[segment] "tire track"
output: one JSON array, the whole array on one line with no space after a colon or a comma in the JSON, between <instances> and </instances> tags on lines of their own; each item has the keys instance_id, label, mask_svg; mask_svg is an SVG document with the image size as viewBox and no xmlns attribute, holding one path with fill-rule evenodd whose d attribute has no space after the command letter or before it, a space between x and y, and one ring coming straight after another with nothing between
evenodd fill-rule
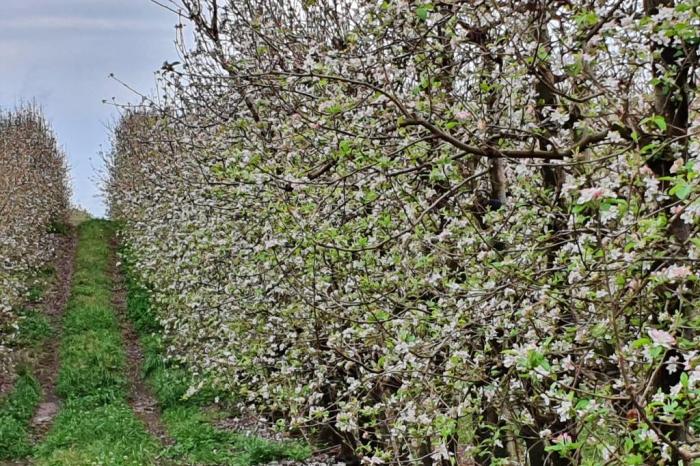
<instances>
[{"instance_id":1,"label":"tire track","mask_svg":"<svg viewBox=\"0 0 700 466\"><path fill-rule=\"evenodd\" d=\"M112 243L112 254L110 270L113 286L113 293L112 304L120 324L123 341L127 357L127 375L129 383L128 401L134 412L144 424L151 435L159 440L163 446L170 446L175 442L169 435L161 419L161 414L158 402L142 378L143 354L138 340L138 336L127 314L127 291L124 277L117 262L117 244L115 239Z\"/></svg>"},{"instance_id":2,"label":"tire track","mask_svg":"<svg viewBox=\"0 0 700 466\"><path fill-rule=\"evenodd\" d=\"M77 240L75 229L71 228L67 236L60 241L58 248L59 252L55 261L56 275L56 283L46 297L44 304L44 311L50 322L53 332L41 354L35 373L42 388L43 400L38 407L31 421L32 434L34 445L44 437L50 428L54 418L57 414L60 400L56 393L56 385L60 363L59 356L59 348L62 331L62 320L71 291L71 286L74 269L74 263Z\"/></svg>"}]
</instances>

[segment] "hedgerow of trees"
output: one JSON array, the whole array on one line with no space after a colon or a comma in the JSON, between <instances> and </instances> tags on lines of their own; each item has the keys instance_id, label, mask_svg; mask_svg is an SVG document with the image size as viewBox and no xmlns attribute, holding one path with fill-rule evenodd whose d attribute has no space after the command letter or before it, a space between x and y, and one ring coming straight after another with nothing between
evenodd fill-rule
<instances>
[{"instance_id":1,"label":"hedgerow of trees","mask_svg":"<svg viewBox=\"0 0 700 466\"><path fill-rule=\"evenodd\" d=\"M122 233L142 280L151 287L172 357L191 367L201 382L191 392L211 384L317 443L342 444L341 458L371 464L443 464L470 459L480 464L690 464L700 458L700 320L698 288L700 189L699 101L696 96L700 11L698 0L478 0L441 2L318 0L182 0L160 3L179 14L181 63L163 65L160 96L127 111L115 131L108 190L112 216L123 223Z\"/></svg>"},{"instance_id":2,"label":"hedgerow of trees","mask_svg":"<svg viewBox=\"0 0 700 466\"><path fill-rule=\"evenodd\" d=\"M69 199L67 176L64 154L57 144L55 136L38 109L32 106L26 106L12 111L0 112L0 380L9 381L17 354L13 349L18 321L18 311L26 300L28 290L37 271L54 255L54 229L65 221Z\"/></svg>"}]
</instances>

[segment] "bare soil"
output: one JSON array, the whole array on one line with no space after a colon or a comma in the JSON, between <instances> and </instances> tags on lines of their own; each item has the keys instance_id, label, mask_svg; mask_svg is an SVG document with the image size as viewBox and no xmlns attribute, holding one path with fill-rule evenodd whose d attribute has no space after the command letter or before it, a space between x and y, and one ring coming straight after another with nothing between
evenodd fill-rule
<instances>
[{"instance_id":1,"label":"bare soil","mask_svg":"<svg viewBox=\"0 0 700 466\"><path fill-rule=\"evenodd\" d=\"M11 371L5 371L6 373L0 374L0 398L3 398L6 394L10 392L14 386L16 378L16 374L10 373L9 374L6 372L13 372Z\"/></svg>"}]
</instances>

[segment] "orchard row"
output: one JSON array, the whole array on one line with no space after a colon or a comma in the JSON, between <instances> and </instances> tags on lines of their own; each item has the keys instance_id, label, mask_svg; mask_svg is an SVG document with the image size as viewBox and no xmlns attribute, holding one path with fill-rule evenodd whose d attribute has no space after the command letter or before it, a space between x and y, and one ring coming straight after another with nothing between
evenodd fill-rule
<instances>
[{"instance_id":1,"label":"orchard row","mask_svg":"<svg viewBox=\"0 0 700 466\"><path fill-rule=\"evenodd\" d=\"M0 113L0 379L9 383L12 379L17 353L14 349L20 309L30 297L32 282L37 276L38 271L47 264L54 254L55 231L65 225L69 200L69 192L65 159L52 131L37 108L26 106L16 110Z\"/></svg>"},{"instance_id":2,"label":"orchard row","mask_svg":"<svg viewBox=\"0 0 700 466\"><path fill-rule=\"evenodd\" d=\"M408 2L265 0L225 1L186 0L172 4L182 13L181 62L163 66L158 96L127 112L115 129L107 192L112 216L121 222L123 238L141 281L151 290L172 358L186 365L199 377L189 393L211 388L319 444L341 445L341 458L369 464L439 464L475 460L481 464L674 464L700 457L700 347L698 302L700 130L697 95L700 6L696 0Z\"/></svg>"}]
</instances>

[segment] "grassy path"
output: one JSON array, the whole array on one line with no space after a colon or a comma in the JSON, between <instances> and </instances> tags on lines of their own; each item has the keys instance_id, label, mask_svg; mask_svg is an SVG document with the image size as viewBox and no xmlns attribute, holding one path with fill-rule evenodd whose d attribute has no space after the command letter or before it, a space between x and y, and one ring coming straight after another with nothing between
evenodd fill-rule
<instances>
[{"instance_id":1,"label":"grassy path","mask_svg":"<svg viewBox=\"0 0 700 466\"><path fill-rule=\"evenodd\" d=\"M128 315L127 302L127 285L116 261L114 261L110 271L114 286L114 291L112 303L117 315L126 351L127 367L127 376L129 387L129 394L128 401L133 411L144 424L151 435L159 440L163 446L170 446L173 442L161 420L160 406L143 377L142 370L144 363L144 358L137 334L131 320ZM116 257L118 244L114 240L113 245L113 257Z\"/></svg>"},{"instance_id":2,"label":"grassy path","mask_svg":"<svg viewBox=\"0 0 700 466\"><path fill-rule=\"evenodd\" d=\"M0 464L33 464L48 466L77 465L143 466L150 465L219 465L250 466L277 460L302 460L310 455L309 448L297 442L274 442L238 432L227 426L230 414L217 409L220 394L205 389L192 397L184 396L193 382L188 372L165 358L165 345L160 327L148 299L148 291L139 285L126 268L124 275L117 267L112 223L101 220L89 220L77 227L77 248L74 239L67 244L64 253L68 260L59 274L58 286L46 300L52 304L29 321L28 334L34 346L46 348L35 368L39 376L29 372L20 374L13 391L0 407Z\"/></svg>"},{"instance_id":3,"label":"grassy path","mask_svg":"<svg viewBox=\"0 0 700 466\"><path fill-rule=\"evenodd\" d=\"M12 390L0 399L0 465L26 464L22 459L31 454L33 443L45 433L57 410L57 399L55 393L55 382L58 364L57 348L60 337L61 320L69 293L71 279L75 239L68 227L65 233L57 238L58 248L56 256L50 265L38 273L37 280L30 291L29 303L20 313L16 351L19 355L18 377L14 382Z\"/></svg>"},{"instance_id":4,"label":"grassy path","mask_svg":"<svg viewBox=\"0 0 700 466\"><path fill-rule=\"evenodd\" d=\"M74 265L76 242L75 233L72 228L67 228L65 237L62 241L56 262L56 285L50 295L46 297L47 301L44 315L49 321L51 332L42 342L43 350L37 373L38 380L42 388L43 398L32 418L33 435L35 439L43 437L49 428L58 410L59 400L56 391L56 386L59 363L59 343L62 338L62 320L70 294Z\"/></svg>"},{"instance_id":5,"label":"grassy path","mask_svg":"<svg viewBox=\"0 0 700 466\"><path fill-rule=\"evenodd\" d=\"M52 465L142 465L155 464L159 445L148 433L143 423L136 417L127 401L126 357L120 327L112 308L112 281L110 275L110 253L109 242L112 236L111 226L108 222L92 220L79 226L79 238L71 293L63 323L63 337L59 350L61 362L56 386L63 403L51 429L36 451L37 464Z\"/></svg>"}]
</instances>

